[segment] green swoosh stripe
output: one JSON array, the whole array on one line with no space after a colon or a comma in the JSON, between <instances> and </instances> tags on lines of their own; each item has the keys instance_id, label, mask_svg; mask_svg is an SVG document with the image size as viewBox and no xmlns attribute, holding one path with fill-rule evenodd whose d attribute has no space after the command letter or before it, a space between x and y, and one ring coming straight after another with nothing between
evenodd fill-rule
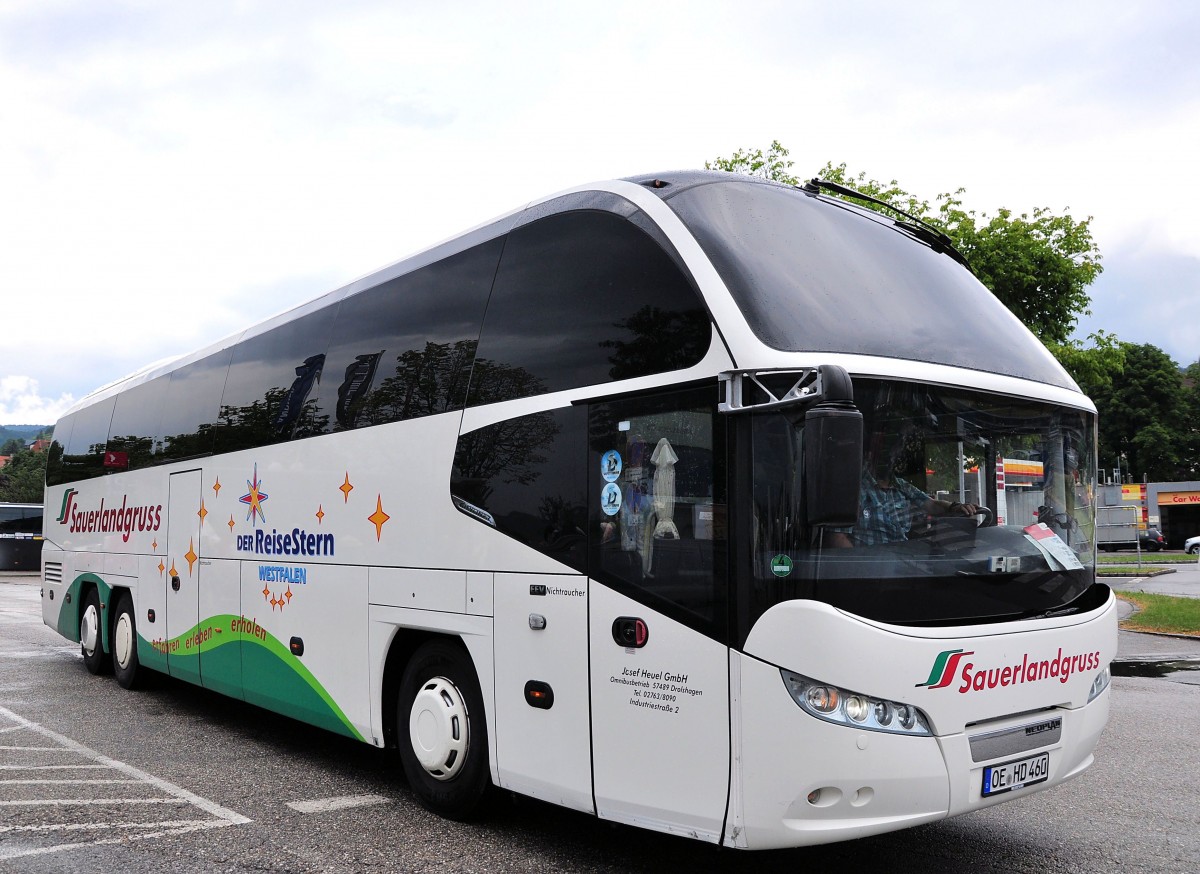
<instances>
[{"instance_id":1,"label":"green swoosh stripe","mask_svg":"<svg viewBox=\"0 0 1200 874\"><path fill-rule=\"evenodd\" d=\"M175 638L148 641L139 634L139 658L144 652L146 665L163 671L156 663L190 664L191 671L200 673L204 685L237 696L239 689L246 701L360 740L365 740L326 689L288 647L251 619L228 613L207 618Z\"/></svg>"}]
</instances>

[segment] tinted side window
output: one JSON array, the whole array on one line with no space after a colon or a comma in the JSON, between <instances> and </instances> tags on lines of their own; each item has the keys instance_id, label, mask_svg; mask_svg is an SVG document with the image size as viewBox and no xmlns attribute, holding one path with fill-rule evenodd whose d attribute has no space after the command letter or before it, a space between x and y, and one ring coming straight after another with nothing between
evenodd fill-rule
<instances>
[{"instance_id":1,"label":"tinted side window","mask_svg":"<svg viewBox=\"0 0 1200 874\"><path fill-rule=\"evenodd\" d=\"M43 511L41 507L34 508L24 507L0 507L0 536L13 536L17 534L40 534L42 530Z\"/></svg>"},{"instance_id":2,"label":"tinted side window","mask_svg":"<svg viewBox=\"0 0 1200 874\"><path fill-rule=\"evenodd\" d=\"M320 409L322 378L333 320L331 309L316 312L286 323L242 342L235 347L221 399L218 425L215 436L215 452L229 452L322 433L329 429L329 415Z\"/></svg>"},{"instance_id":3,"label":"tinted side window","mask_svg":"<svg viewBox=\"0 0 1200 874\"><path fill-rule=\"evenodd\" d=\"M116 397L112 397L74 413L71 434L63 455L63 481L67 482L101 476L105 471L103 464L109 429Z\"/></svg>"},{"instance_id":4,"label":"tinted side window","mask_svg":"<svg viewBox=\"0 0 1200 874\"><path fill-rule=\"evenodd\" d=\"M497 238L342 300L327 358L319 409L328 429L341 430L441 413L462 408L483 314L503 242Z\"/></svg>"},{"instance_id":5,"label":"tinted side window","mask_svg":"<svg viewBox=\"0 0 1200 874\"><path fill-rule=\"evenodd\" d=\"M459 437L451 483L452 499L462 512L584 573L586 569L587 480L585 471L587 414L583 407L572 407L515 418L465 434Z\"/></svg>"},{"instance_id":6,"label":"tinted side window","mask_svg":"<svg viewBox=\"0 0 1200 874\"><path fill-rule=\"evenodd\" d=\"M162 463L209 455L213 449L213 428L218 416L218 409L232 351L227 349L171 372L162 419L156 440L155 461Z\"/></svg>"},{"instance_id":7,"label":"tinted side window","mask_svg":"<svg viewBox=\"0 0 1200 874\"><path fill-rule=\"evenodd\" d=\"M74 416L66 416L55 425L51 444L48 450L46 476L47 485L56 486L68 482L64 468L63 456L73 428Z\"/></svg>"},{"instance_id":8,"label":"tinted side window","mask_svg":"<svg viewBox=\"0 0 1200 874\"><path fill-rule=\"evenodd\" d=\"M170 379L169 375L165 375L125 391L117 396L115 409L109 431L108 448L108 466L110 470L125 470L141 468L153 463L154 442L157 435Z\"/></svg>"},{"instance_id":9,"label":"tinted side window","mask_svg":"<svg viewBox=\"0 0 1200 874\"><path fill-rule=\"evenodd\" d=\"M727 530L724 419L716 416L717 393L709 387L592 405L589 426L590 460L588 468L591 548L590 574L598 580L721 640L727 635Z\"/></svg>"},{"instance_id":10,"label":"tinted side window","mask_svg":"<svg viewBox=\"0 0 1200 874\"><path fill-rule=\"evenodd\" d=\"M712 333L707 313L687 279L670 257L644 230L615 214L593 210L580 210L548 216L510 232L484 323L468 402L471 406L684 368L699 362L707 350Z\"/></svg>"}]
</instances>

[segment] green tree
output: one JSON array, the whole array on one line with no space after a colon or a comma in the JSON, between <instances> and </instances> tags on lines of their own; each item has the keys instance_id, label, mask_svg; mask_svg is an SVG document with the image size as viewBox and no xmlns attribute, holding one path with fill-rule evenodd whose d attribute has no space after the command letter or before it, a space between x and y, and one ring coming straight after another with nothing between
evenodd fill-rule
<instances>
[{"instance_id":1,"label":"green tree","mask_svg":"<svg viewBox=\"0 0 1200 874\"><path fill-rule=\"evenodd\" d=\"M787 156L791 153L776 140L771 143L765 155L760 148L750 151L739 149L729 158L717 158L705 163L705 168L737 173L780 182L791 185L799 185L799 180L787 171L794 164Z\"/></svg>"},{"instance_id":2,"label":"green tree","mask_svg":"<svg viewBox=\"0 0 1200 874\"><path fill-rule=\"evenodd\" d=\"M1099 460L1102 467L1109 468L1118 466L1135 481L1167 481L1193 478L1194 438L1190 424L1196 420L1189 414L1189 401L1182 374L1174 361L1159 348L1148 344L1139 345L1123 343L1124 363L1120 378L1107 385L1094 388L1092 396L1099 413Z\"/></svg>"},{"instance_id":3,"label":"green tree","mask_svg":"<svg viewBox=\"0 0 1200 874\"><path fill-rule=\"evenodd\" d=\"M906 190L894 179L886 183L870 178L863 171L853 175L844 163L835 166L829 161L815 176L862 192L942 230L965 257L980 280L1045 343L1071 373L1089 384L1103 383L1119 365L1120 355L1112 335L1092 335L1090 347L1070 338L1080 316L1090 314L1087 288L1102 271L1100 252L1091 234L1090 217L1079 222L1066 212L1060 215L1043 206L1019 215L1003 207L992 214L965 209L961 197L966 189L937 195L932 202ZM798 179L789 171L793 164L787 149L774 140L766 152L739 150L730 157L706 162L706 168L742 173L794 185ZM887 212L870 201L856 201L869 208Z\"/></svg>"},{"instance_id":4,"label":"green tree","mask_svg":"<svg viewBox=\"0 0 1200 874\"><path fill-rule=\"evenodd\" d=\"M24 503L41 503L44 498L45 471L47 454L43 452L33 452L26 450L14 455L11 459L0 471L0 501Z\"/></svg>"}]
</instances>

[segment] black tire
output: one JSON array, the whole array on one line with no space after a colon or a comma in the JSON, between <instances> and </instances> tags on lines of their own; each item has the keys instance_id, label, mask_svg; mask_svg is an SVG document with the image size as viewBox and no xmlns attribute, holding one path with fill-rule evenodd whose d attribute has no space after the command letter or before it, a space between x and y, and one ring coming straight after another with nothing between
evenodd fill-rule
<instances>
[{"instance_id":1,"label":"black tire","mask_svg":"<svg viewBox=\"0 0 1200 874\"><path fill-rule=\"evenodd\" d=\"M127 592L120 595L115 612L110 640L112 652L112 667L118 683L125 689L133 689L139 683L140 665L137 653L137 634L133 603L130 596Z\"/></svg>"},{"instance_id":2,"label":"black tire","mask_svg":"<svg viewBox=\"0 0 1200 874\"><path fill-rule=\"evenodd\" d=\"M487 728L479 682L469 656L460 645L440 640L426 643L413 655L402 676L397 701L397 739L402 768L417 798L424 807L447 818L464 820L479 812L490 785Z\"/></svg>"},{"instance_id":3,"label":"black tire","mask_svg":"<svg viewBox=\"0 0 1200 874\"><path fill-rule=\"evenodd\" d=\"M1187 554L1192 555L1196 554L1200 549L1200 545L1193 545L1186 550Z\"/></svg>"},{"instance_id":4,"label":"black tire","mask_svg":"<svg viewBox=\"0 0 1200 874\"><path fill-rule=\"evenodd\" d=\"M80 616L80 631L81 653L87 670L94 675L106 674L110 664L103 649L102 636L103 618L98 591L95 587L90 587L84 599Z\"/></svg>"}]
</instances>

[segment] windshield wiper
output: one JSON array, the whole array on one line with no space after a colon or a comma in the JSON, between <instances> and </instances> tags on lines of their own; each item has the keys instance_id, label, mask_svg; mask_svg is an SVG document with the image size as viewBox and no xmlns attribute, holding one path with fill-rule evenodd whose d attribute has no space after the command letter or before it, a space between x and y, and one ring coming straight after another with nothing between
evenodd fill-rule
<instances>
[{"instance_id":1,"label":"windshield wiper","mask_svg":"<svg viewBox=\"0 0 1200 874\"><path fill-rule=\"evenodd\" d=\"M896 226L913 237L929 245L937 252L946 254L969 270L973 271L968 261L955 247L947 234L933 225L887 202L834 182L814 178L801 186L802 190L817 193L825 191L870 203L904 217L907 221L893 220Z\"/></svg>"}]
</instances>

